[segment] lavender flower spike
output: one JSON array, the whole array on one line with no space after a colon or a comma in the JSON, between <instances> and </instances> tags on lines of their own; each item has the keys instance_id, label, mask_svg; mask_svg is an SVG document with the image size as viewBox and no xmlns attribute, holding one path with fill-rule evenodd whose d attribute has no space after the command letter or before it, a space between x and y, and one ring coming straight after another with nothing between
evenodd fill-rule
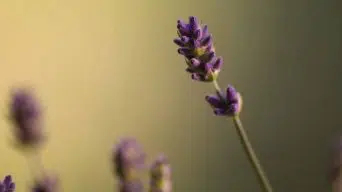
<instances>
[{"instance_id":1,"label":"lavender flower spike","mask_svg":"<svg viewBox=\"0 0 342 192\"><path fill-rule=\"evenodd\" d=\"M0 192L14 192L15 190L15 184L12 180L12 177L9 175L7 175L1 183L0 181Z\"/></svg>"},{"instance_id":2,"label":"lavender flower spike","mask_svg":"<svg viewBox=\"0 0 342 192\"><path fill-rule=\"evenodd\" d=\"M272 192L273 190L271 185L255 153L240 119L239 114L242 108L242 100L241 96L232 86L228 86L225 95L221 90L220 86L218 85L217 78L223 62L222 58L216 56L211 34L208 33L208 29L207 25L201 26L196 17L191 16L189 19L189 23L185 23L182 21L178 21L177 29L179 38L175 39L174 42L179 46L178 53L184 56L188 67L186 71L192 74L192 79L200 81L213 83L217 95L206 96L206 100L213 108L216 115L232 117L234 125L237 131L241 143L250 163L253 167L260 184L264 192Z\"/></svg>"},{"instance_id":3,"label":"lavender flower spike","mask_svg":"<svg viewBox=\"0 0 342 192\"><path fill-rule=\"evenodd\" d=\"M172 190L172 181L171 168L170 164L166 158L165 156L161 155L156 159L151 168L150 173L150 192L171 192Z\"/></svg>"},{"instance_id":4,"label":"lavender flower spike","mask_svg":"<svg viewBox=\"0 0 342 192\"><path fill-rule=\"evenodd\" d=\"M223 59L221 57L217 57L214 48L211 34L208 31L207 25L201 26L196 17L191 16L189 19L189 23L185 23L179 19L177 26L179 39L178 37L173 42L179 46L178 53L184 56L186 62L188 66L186 69L187 72L191 74L192 79L195 80L205 82L211 82L216 79L223 63Z\"/></svg>"},{"instance_id":5,"label":"lavender flower spike","mask_svg":"<svg viewBox=\"0 0 342 192\"><path fill-rule=\"evenodd\" d=\"M142 148L136 140L132 138L126 138L121 140L115 148L113 155L113 161L115 169L115 173L119 180L119 192L142 192L144 188L142 183L139 178L137 173L145 167L145 154Z\"/></svg>"},{"instance_id":6,"label":"lavender flower spike","mask_svg":"<svg viewBox=\"0 0 342 192\"><path fill-rule=\"evenodd\" d=\"M57 192L59 191L59 187L58 183L59 183L57 176L53 175L45 175L43 178L35 182L34 186L33 186L31 191L34 192Z\"/></svg>"},{"instance_id":7,"label":"lavender flower spike","mask_svg":"<svg viewBox=\"0 0 342 192\"><path fill-rule=\"evenodd\" d=\"M229 85L226 90L226 94L222 96L222 93L217 93L216 95L212 95L206 96L206 101L213 107L215 115L221 115L234 116L240 113L240 112L242 108L242 99L240 94L236 91L234 87Z\"/></svg>"},{"instance_id":8,"label":"lavender flower spike","mask_svg":"<svg viewBox=\"0 0 342 192\"><path fill-rule=\"evenodd\" d=\"M43 131L41 124L41 109L39 104L37 100L34 96L31 90L20 88L21 89L16 89L12 91L11 100L9 106L9 118L13 125L14 129L13 129L17 143L22 146L35 146L41 142L44 138Z\"/></svg>"}]
</instances>

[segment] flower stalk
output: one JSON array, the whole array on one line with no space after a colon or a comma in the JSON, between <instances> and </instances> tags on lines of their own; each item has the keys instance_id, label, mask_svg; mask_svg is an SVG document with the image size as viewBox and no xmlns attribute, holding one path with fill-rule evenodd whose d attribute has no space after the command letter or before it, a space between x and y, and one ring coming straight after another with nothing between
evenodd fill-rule
<instances>
[{"instance_id":1,"label":"flower stalk","mask_svg":"<svg viewBox=\"0 0 342 192\"><path fill-rule=\"evenodd\" d=\"M243 126L243 125L239 116L239 113L241 109L240 105L240 110L236 112L236 114L232 117L234 125L236 129L238 136L246 154L250 163L255 171L256 174L258 178L260 185L263 189L263 191L268 192L272 192L273 190L271 185L262 167L260 162L249 139L246 131ZM221 99L224 97L223 95L220 87L216 80L214 80L213 83L215 89ZM240 101L242 101L241 97L240 96ZM242 104L242 102L239 103Z\"/></svg>"},{"instance_id":2,"label":"flower stalk","mask_svg":"<svg viewBox=\"0 0 342 192\"><path fill-rule=\"evenodd\" d=\"M206 96L205 99L213 109L214 115L221 116L231 117L238 134L241 143L247 156L249 161L254 169L260 185L264 192L273 192L271 185L255 153L250 141L239 117L239 115L242 109L242 98L240 93L236 91L234 87L229 85L224 93L217 82L217 78L223 64L223 60L222 57L217 57L213 43L212 35L208 31L207 25L201 26L196 17L189 17L189 24L179 20L177 23L177 32L179 37L174 40L174 43L179 46L178 53L184 56L187 65L186 72L190 73L193 80L200 82L211 82L215 88L216 94Z\"/></svg>"}]
</instances>

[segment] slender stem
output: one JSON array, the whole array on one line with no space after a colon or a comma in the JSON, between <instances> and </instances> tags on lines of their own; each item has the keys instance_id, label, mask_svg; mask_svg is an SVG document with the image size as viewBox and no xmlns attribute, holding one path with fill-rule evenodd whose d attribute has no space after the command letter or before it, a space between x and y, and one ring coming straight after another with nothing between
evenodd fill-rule
<instances>
[{"instance_id":1,"label":"slender stem","mask_svg":"<svg viewBox=\"0 0 342 192\"><path fill-rule=\"evenodd\" d=\"M35 159L35 161L37 168L41 174L44 174L45 172L45 170L42 159L41 151L38 151L38 149L34 155Z\"/></svg>"},{"instance_id":2,"label":"slender stem","mask_svg":"<svg viewBox=\"0 0 342 192\"><path fill-rule=\"evenodd\" d=\"M27 150L26 159L27 157L27 162L30 173L31 171L32 177L40 177L40 175L44 174L45 170L41 159L40 151L37 150L39 149L32 149L28 151Z\"/></svg>"},{"instance_id":3,"label":"slender stem","mask_svg":"<svg viewBox=\"0 0 342 192\"><path fill-rule=\"evenodd\" d=\"M216 79L215 81L214 79L213 84L215 89L220 95L221 97L222 95L222 91Z\"/></svg>"},{"instance_id":4,"label":"slender stem","mask_svg":"<svg viewBox=\"0 0 342 192\"><path fill-rule=\"evenodd\" d=\"M38 173L37 175L36 168L33 166L31 165L33 164L32 161L31 154L25 154L26 158L25 157L28 168L29 173L32 178L33 178L37 177Z\"/></svg>"},{"instance_id":5,"label":"slender stem","mask_svg":"<svg viewBox=\"0 0 342 192\"><path fill-rule=\"evenodd\" d=\"M273 190L271 185L262 167L258 158L254 151L254 150L245 130L239 117L240 116L234 116L233 119L234 124L239 136L242 145L243 145L245 152L248 157L248 158L256 173L261 186L265 192L272 192Z\"/></svg>"},{"instance_id":6,"label":"slender stem","mask_svg":"<svg viewBox=\"0 0 342 192\"><path fill-rule=\"evenodd\" d=\"M259 181L260 185L262 188L264 192L273 192L272 186L271 185L266 175L254 150L246 132L238 115L237 115L233 117L233 119L234 125L236 129L241 143L247 156L250 163L254 169ZM222 91L216 80L215 81L214 79L213 84L217 93L219 97L224 98Z\"/></svg>"}]
</instances>

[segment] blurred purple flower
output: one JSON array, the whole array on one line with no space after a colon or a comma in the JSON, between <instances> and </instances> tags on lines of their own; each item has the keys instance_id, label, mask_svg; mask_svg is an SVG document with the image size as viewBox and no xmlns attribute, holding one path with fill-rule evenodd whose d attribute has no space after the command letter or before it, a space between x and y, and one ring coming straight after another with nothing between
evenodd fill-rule
<instances>
[{"instance_id":1,"label":"blurred purple flower","mask_svg":"<svg viewBox=\"0 0 342 192\"><path fill-rule=\"evenodd\" d=\"M135 139L131 138L123 138L117 145L114 150L113 155L113 161L116 175L118 176L120 180L128 180L131 175L132 171L141 170L145 165L145 156L146 156L142 147Z\"/></svg>"},{"instance_id":2,"label":"blurred purple flower","mask_svg":"<svg viewBox=\"0 0 342 192\"><path fill-rule=\"evenodd\" d=\"M0 192L14 192L15 190L15 184L12 180L12 177L9 175L7 175L1 183L0 181Z\"/></svg>"},{"instance_id":3,"label":"blurred purple flower","mask_svg":"<svg viewBox=\"0 0 342 192\"><path fill-rule=\"evenodd\" d=\"M34 186L32 188L32 192L58 192L59 190L58 180L57 176L53 175L45 175L43 178L35 182Z\"/></svg>"},{"instance_id":4,"label":"blurred purple flower","mask_svg":"<svg viewBox=\"0 0 342 192\"><path fill-rule=\"evenodd\" d=\"M120 185L119 188L119 192L143 192L144 190L144 186L141 180L137 179L136 180L128 181L122 181L118 184Z\"/></svg>"},{"instance_id":5,"label":"blurred purple flower","mask_svg":"<svg viewBox=\"0 0 342 192\"><path fill-rule=\"evenodd\" d=\"M223 59L221 57L217 57L214 48L211 34L208 31L207 25L201 26L196 17L191 16L189 19L189 23L186 23L180 20L179 19L177 25L179 38L174 39L174 43L179 46L178 53L184 56L188 66L186 70L188 72L192 75L192 79L199 81L206 82L211 82L216 79L219 72L223 63Z\"/></svg>"},{"instance_id":6,"label":"blurred purple flower","mask_svg":"<svg viewBox=\"0 0 342 192\"><path fill-rule=\"evenodd\" d=\"M226 94L224 96L221 92L220 94L219 92L215 95L206 96L206 100L211 106L214 110L215 115L225 116L223 115L232 116L236 115L241 111L242 105L242 100L240 95L235 89L235 88L229 85L226 90Z\"/></svg>"},{"instance_id":7,"label":"blurred purple flower","mask_svg":"<svg viewBox=\"0 0 342 192\"><path fill-rule=\"evenodd\" d=\"M38 102L30 90L26 89L17 89L12 92L11 99L9 106L9 117L14 126L14 131L18 144L25 146L30 146L35 145L41 142L43 138L43 134L41 124L41 111L40 106Z\"/></svg>"},{"instance_id":8,"label":"blurred purple flower","mask_svg":"<svg viewBox=\"0 0 342 192\"><path fill-rule=\"evenodd\" d=\"M150 172L150 192L171 192L172 190L172 173L171 166L168 160L164 155L160 155L154 162L151 167Z\"/></svg>"}]
</instances>

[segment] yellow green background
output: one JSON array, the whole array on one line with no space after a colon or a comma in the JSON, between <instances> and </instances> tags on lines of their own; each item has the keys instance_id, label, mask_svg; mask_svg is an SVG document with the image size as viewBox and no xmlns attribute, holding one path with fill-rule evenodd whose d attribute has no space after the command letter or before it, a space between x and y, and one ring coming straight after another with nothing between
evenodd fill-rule
<instances>
[{"instance_id":1,"label":"yellow green background","mask_svg":"<svg viewBox=\"0 0 342 192\"><path fill-rule=\"evenodd\" d=\"M176 36L176 20L193 14L207 24L214 37L217 53L223 56L225 62L219 81L223 87L229 83L235 85L244 96L244 108L241 117L276 192L317 192L328 191L329 183L327 176L329 169L328 153L332 138L340 128L341 100L340 72L342 43L341 3L337 1L297 0L229 0L225 1L177 0L125 0L0 0L0 91L1 109L5 115L9 89L16 86L33 86L44 106L46 128L49 134L49 141L43 151L43 160L46 168L60 174L64 192L97 192L116 191L116 181L111 172L110 155L112 147L120 137L134 136L142 143L149 154L149 161L160 152L167 154L173 166L175 192L259 192L256 180L242 150L232 123L229 119L214 117L204 100L205 95L214 90L210 84L192 82L184 71L185 65L182 57L177 55L172 39ZM27 191L31 179L24 156L8 147L11 136L9 125L4 118L0 123L0 175L13 174L19 192Z\"/></svg>"}]
</instances>

